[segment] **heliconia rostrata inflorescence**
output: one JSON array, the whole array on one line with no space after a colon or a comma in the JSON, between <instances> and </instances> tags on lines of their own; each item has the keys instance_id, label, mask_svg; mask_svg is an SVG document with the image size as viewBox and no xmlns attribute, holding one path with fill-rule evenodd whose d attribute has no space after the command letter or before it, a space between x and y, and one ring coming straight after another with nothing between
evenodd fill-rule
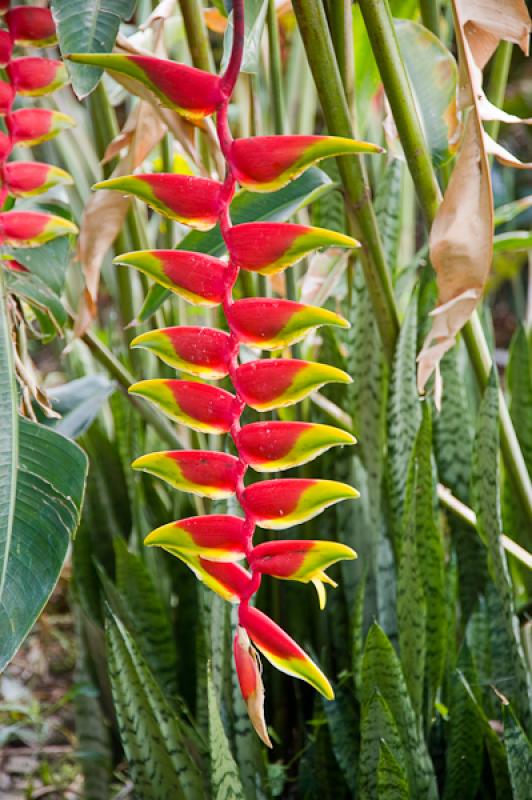
<instances>
[{"instance_id":1,"label":"heliconia rostrata inflorescence","mask_svg":"<svg viewBox=\"0 0 532 800\"><path fill-rule=\"evenodd\" d=\"M56 42L55 25L49 8L26 6L10 6L9 2L0 4L0 19L6 27L0 27L0 66L4 74L0 82L0 115L4 123L4 130L0 130L0 209L4 206L7 197L22 198L42 194L55 186L72 184L71 176L61 168L37 162L8 161L16 144L29 147L49 139L74 124L74 120L62 113L45 109L24 107L12 109L17 97L33 97L46 95L65 85L68 76L63 61L30 56L13 57L14 47L29 47L36 48L52 45ZM0 210L0 246L19 247L31 247L40 245L56 237L76 232L76 226L65 218L41 211L11 209L6 211ZM2 265L9 269L24 271L23 267L9 257L2 260Z\"/></svg>"},{"instance_id":2,"label":"heliconia rostrata inflorescence","mask_svg":"<svg viewBox=\"0 0 532 800\"><path fill-rule=\"evenodd\" d=\"M237 497L244 517L225 515L198 516L166 524L146 536L145 544L162 547L188 565L206 586L239 606L234 655L239 682L253 724L262 741L271 746L264 718L262 681L257 649L278 669L308 682L330 700L333 696L332 686L319 668L285 631L250 603L265 575L315 584L321 608L325 602L324 583L334 584L324 570L339 560L356 558L354 551L343 544L318 540L283 540L253 546L254 526L280 531L310 519L332 504L359 495L352 486L328 480L306 479L268 480L245 486L244 479L249 466L258 471L283 470L305 463L333 446L355 443L352 435L327 425L284 421L258 422L241 426L241 416L246 405L263 412L294 404L329 382L349 383L349 375L331 366L294 359L275 358L238 363L240 344L266 350L278 350L293 344L315 327L327 324L347 328L347 321L330 311L284 299L256 298L233 300L232 291L241 269L269 276L294 264L313 249L329 246L355 248L359 243L344 234L298 224L267 222L231 223L230 206L237 184L251 191L266 192L281 188L311 165L326 157L382 151L376 145L328 136L277 136L233 140L228 122L228 108L241 65L244 43L244 1L233 0L234 41L227 69L221 77L155 57L130 55L71 55L72 60L99 66L142 83L166 106L193 120L216 113L218 139L226 164L225 182L179 174L137 174L104 181L95 188L115 190L141 198L159 213L204 232L218 223L229 255L227 261L196 252L158 250L127 253L116 258L116 263L135 267L192 304L210 306L222 304L230 333L203 327L173 327L141 334L132 345L150 350L169 365L194 377L190 380L142 380L129 390L151 401L175 421L202 432L231 435L238 457L221 452L181 451L155 453L139 457L132 466L161 478L180 490L212 498ZM198 381L228 377L232 382L234 393ZM247 568L238 563L246 558Z\"/></svg>"}]
</instances>

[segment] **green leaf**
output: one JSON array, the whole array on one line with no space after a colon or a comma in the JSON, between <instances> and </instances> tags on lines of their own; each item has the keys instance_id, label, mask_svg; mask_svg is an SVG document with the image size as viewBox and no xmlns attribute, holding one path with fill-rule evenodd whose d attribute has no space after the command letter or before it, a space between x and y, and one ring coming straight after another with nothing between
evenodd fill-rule
<instances>
[{"instance_id":1,"label":"green leaf","mask_svg":"<svg viewBox=\"0 0 532 800\"><path fill-rule=\"evenodd\" d=\"M530 741L523 730L510 704L503 706L504 739L508 756L508 761L513 794L513 800L530 800L531 794L532 759L532 747Z\"/></svg>"},{"instance_id":2,"label":"green leaf","mask_svg":"<svg viewBox=\"0 0 532 800\"><path fill-rule=\"evenodd\" d=\"M209 724L209 747L211 759L211 783L213 800L245 800L244 794L237 766L230 749L220 715L218 703L209 668L208 667L207 685Z\"/></svg>"},{"instance_id":3,"label":"green leaf","mask_svg":"<svg viewBox=\"0 0 532 800\"><path fill-rule=\"evenodd\" d=\"M366 708L375 691L379 691L388 706L398 729L405 752L408 756L407 767L412 794L418 800L436 797L436 788L434 772L426 746L421 734L420 721L416 719L400 664L392 645L378 624L373 624L367 636L363 665L362 702Z\"/></svg>"},{"instance_id":4,"label":"green leaf","mask_svg":"<svg viewBox=\"0 0 532 800\"><path fill-rule=\"evenodd\" d=\"M54 410L61 415L60 419L47 424L57 432L72 439L76 439L87 431L108 397L115 391L116 385L102 374L86 376L54 388L48 391L48 396Z\"/></svg>"},{"instance_id":5,"label":"green leaf","mask_svg":"<svg viewBox=\"0 0 532 800\"><path fill-rule=\"evenodd\" d=\"M55 294L59 296L65 287L66 272L72 256L72 248L71 237L60 237L35 248L4 248L4 252L23 265Z\"/></svg>"},{"instance_id":6,"label":"green leaf","mask_svg":"<svg viewBox=\"0 0 532 800\"><path fill-rule=\"evenodd\" d=\"M385 741L382 741L377 771L377 792L378 800L409 800L408 784L405 772L403 768Z\"/></svg>"},{"instance_id":7,"label":"green leaf","mask_svg":"<svg viewBox=\"0 0 532 800\"><path fill-rule=\"evenodd\" d=\"M148 666L166 696L172 701L178 697L177 676L177 653L170 622L167 611L154 585L150 575L140 557L129 551L124 539L115 538L114 544L116 563L116 586L127 610L127 621L131 621L131 631Z\"/></svg>"},{"instance_id":8,"label":"green leaf","mask_svg":"<svg viewBox=\"0 0 532 800\"><path fill-rule=\"evenodd\" d=\"M285 221L299 210L334 188L334 184L322 170L312 167L301 176L278 191L264 194L250 192L243 190L237 193L231 205L232 224L261 221L271 221L280 222ZM224 256L225 246L218 224L214 229L205 233L194 231L189 232L180 242L177 249L204 253L217 257ZM141 322L146 321L160 306L171 293L159 285L154 285L149 291L137 319Z\"/></svg>"},{"instance_id":9,"label":"green leaf","mask_svg":"<svg viewBox=\"0 0 532 800\"><path fill-rule=\"evenodd\" d=\"M397 547L402 524L408 467L410 458L421 420L421 410L416 381L417 300L415 295L410 302L401 330L394 358L388 408L388 473L387 477L391 512L394 525L395 545Z\"/></svg>"},{"instance_id":10,"label":"green leaf","mask_svg":"<svg viewBox=\"0 0 532 800\"><path fill-rule=\"evenodd\" d=\"M457 145L456 93L458 76L456 63L451 53L433 33L419 23L409 20L395 20L395 28L401 52L410 81L419 118L430 153L433 165L437 167L448 162L453 155Z\"/></svg>"},{"instance_id":11,"label":"green leaf","mask_svg":"<svg viewBox=\"0 0 532 800\"><path fill-rule=\"evenodd\" d=\"M379 230L387 263L394 277L396 278L401 226L402 179L404 167L402 160L393 158L388 163L378 184L375 200L375 210Z\"/></svg>"},{"instance_id":12,"label":"green leaf","mask_svg":"<svg viewBox=\"0 0 532 800\"><path fill-rule=\"evenodd\" d=\"M17 484L17 473L19 442L19 431L17 411L17 394L13 364L13 344L7 312L2 275L0 269L0 418L2 422L0 432L0 611L5 593L10 591L8 569L11 556L15 543L13 535ZM9 615L5 623L0 615L0 633L6 624L9 631ZM3 635L0 639L0 655L3 648Z\"/></svg>"},{"instance_id":13,"label":"green leaf","mask_svg":"<svg viewBox=\"0 0 532 800\"><path fill-rule=\"evenodd\" d=\"M354 697L352 693L346 684L335 685L335 697L333 701L322 700L323 707L327 720L331 742L331 746L339 766L341 769L347 784L351 792L356 793L357 777L356 773L357 761L357 748L354 734L357 729L358 723Z\"/></svg>"},{"instance_id":14,"label":"green leaf","mask_svg":"<svg viewBox=\"0 0 532 800\"><path fill-rule=\"evenodd\" d=\"M453 800L458 797L462 800L472 800L476 797L479 786L482 763L483 739L483 731L472 698L465 688L462 679L462 671L470 684L477 685L478 681L468 649L465 645L461 651L458 663L459 670L451 676L449 706L449 740L446 757L446 774L444 800Z\"/></svg>"},{"instance_id":15,"label":"green leaf","mask_svg":"<svg viewBox=\"0 0 532 800\"><path fill-rule=\"evenodd\" d=\"M497 226L511 222L516 217L528 209L532 206L532 195L530 195L500 206L495 209L494 220L494 225Z\"/></svg>"},{"instance_id":16,"label":"green leaf","mask_svg":"<svg viewBox=\"0 0 532 800\"><path fill-rule=\"evenodd\" d=\"M108 53L112 51L121 22L130 18L135 8L136 0L90 0L81 4L75 0L52 0L51 5L57 29L60 49L63 55L74 53ZM79 99L86 97L95 87L99 81L102 73L101 69L79 64L69 63L68 67L74 90Z\"/></svg>"},{"instance_id":17,"label":"green leaf","mask_svg":"<svg viewBox=\"0 0 532 800\"><path fill-rule=\"evenodd\" d=\"M244 15L245 21L244 48L241 71L247 73L256 74L259 70L261 40L268 6L268 0L244 0ZM224 46L221 72L227 68L232 47L233 37L233 12L228 17L228 25L224 37Z\"/></svg>"},{"instance_id":18,"label":"green leaf","mask_svg":"<svg viewBox=\"0 0 532 800\"><path fill-rule=\"evenodd\" d=\"M416 475L415 494L417 541L417 559L421 574L426 605L426 639L425 670L429 690L428 705L428 713L432 716L432 705L441 682L445 659L446 641L446 616L443 543L435 515L435 484L432 457L432 416L430 403L426 401L423 405L423 418L416 444Z\"/></svg>"},{"instance_id":19,"label":"green leaf","mask_svg":"<svg viewBox=\"0 0 532 800\"><path fill-rule=\"evenodd\" d=\"M83 497L88 464L86 454L71 441L49 429L19 417L19 453L14 521L11 538L2 540L1 557L3 580L0 590L0 671L7 665L28 633L44 607L59 577L70 541L78 526Z\"/></svg>"},{"instance_id":20,"label":"green leaf","mask_svg":"<svg viewBox=\"0 0 532 800\"><path fill-rule=\"evenodd\" d=\"M526 668L519 630L519 624L515 614L512 590L505 554L501 542L501 529L499 491L499 407L497 375L493 368L480 406L474 450L473 467L473 496L479 533L487 545L489 570L495 586L497 599L501 607L502 634L503 638L501 654L505 659L505 683L500 688L511 700L521 719L528 728L531 724L531 705L532 689L530 676Z\"/></svg>"},{"instance_id":21,"label":"green leaf","mask_svg":"<svg viewBox=\"0 0 532 800\"><path fill-rule=\"evenodd\" d=\"M470 493L473 429L470 412L468 407L463 374L459 368L458 359L459 351L455 346L441 361L442 379L445 387L441 411L435 418L434 444L439 476L442 483L451 490L456 497L466 504L470 505ZM480 540L466 524L452 515L448 515L448 521L457 555L459 582L458 586L462 613L465 623L475 608L486 583L487 571L486 551Z\"/></svg>"},{"instance_id":22,"label":"green leaf","mask_svg":"<svg viewBox=\"0 0 532 800\"><path fill-rule=\"evenodd\" d=\"M61 333L68 320L68 315L59 297L36 275L10 271L6 276L6 286L10 292L20 297L36 309L47 315L52 323L57 333Z\"/></svg>"},{"instance_id":23,"label":"green leaf","mask_svg":"<svg viewBox=\"0 0 532 800\"><path fill-rule=\"evenodd\" d=\"M416 717L420 718L422 714L425 662L427 606L417 549L417 522L416 507L418 498L416 453L414 449L408 471L408 480L406 490L403 531L401 536L397 588L397 608L400 654L403 671Z\"/></svg>"},{"instance_id":24,"label":"green leaf","mask_svg":"<svg viewBox=\"0 0 532 800\"><path fill-rule=\"evenodd\" d=\"M361 735L359 769L359 787L361 798L365 800L380 800L377 785L377 775L382 745L384 741L399 762L405 763L405 755L401 739L396 722L387 703L379 691L375 691L372 698L364 707L361 728Z\"/></svg>"},{"instance_id":25,"label":"green leaf","mask_svg":"<svg viewBox=\"0 0 532 800\"><path fill-rule=\"evenodd\" d=\"M493 241L493 253L506 252L526 252L532 248L532 233L525 231L518 230L495 235Z\"/></svg>"},{"instance_id":26,"label":"green leaf","mask_svg":"<svg viewBox=\"0 0 532 800\"><path fill-rule=\"evenodd\" d=\"M169 705L133 639L122 622L108 609L106 616L106 636L111 684L119 729L136 795L146 800L167 800L171 797L180 800L202 796L201 776L187 749L176 714Z\"/></svg>"}]
</instances>

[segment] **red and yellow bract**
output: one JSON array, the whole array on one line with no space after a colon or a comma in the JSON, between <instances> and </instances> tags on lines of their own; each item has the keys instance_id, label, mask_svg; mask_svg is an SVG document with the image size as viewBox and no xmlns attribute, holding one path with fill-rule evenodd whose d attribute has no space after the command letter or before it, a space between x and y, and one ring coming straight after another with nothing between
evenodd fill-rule
<instances>
[{"instance_id":1,"label":"red and yellow bract","mask_svg":"<svg viewBox=\"0 0 532 800\"><path fill-rule=\"evenodd\" d=\"M211 451L159 453L139 457L134 464L189 492L234 492L244 518L226 515L202 516L168 523L146 536L145 544L161 547L188 565L209 588L239 605L234 654L240 686L253 724L262 740L271 747L263 712L264 695L257 654L251 642L280 670L309 682L329 700L333 697L332 685L304 651L274 622L251 605L263 575L314 583L324 606L324 583L334 584L324 569L337 561L356 557L351 549L335 542L287 541L253 547L255 524L267 529L285 529L309 519L333 503L359 496L350 485L319 479L274 479L245 486L244 478L250 465L257 471L284 469L305 463L331 447L355 443L351 435L330 426L295 422L258 422L241 427L241 417L246 405L262 412L296 403L327 382L349 383L349 375L331 366L294 359L276 358L239 363L240 344L277 351L299 340L309 331L323 324L347 328L349 324L334 312L285 299L259 298L232 299L240 268L269 276L294 264L310 252L323 247L358 248L359 242L341 233L299 224L272 222L248 222L232 227L230 206L238 183L253 191L270 191L281 187L323 157L382 152L376 145L327 136L263 137L233 141L228 121L228 108L241 65L244 42L244 0L233 0L233 45L227 69L220 77L149 56L77 54L70 57L76 62L96 65L136 83L140 97L149 91L163 104L194 120L216 112L216 131L227 169L223 184L211 179L172 174L136 175L114 178L94 186L137 196L163 215L204 231L218 223L228 255L228 262L199 252L156 250L122 254L114 262L136 268L189 302L199 305L222 305L230 332L187 326L145 332L132 341L133 346L149 349L171 367L203 379L230 378L236 394L195 381L172 379L143 380L129 390L151 401L175 421L206 433L230 433L238 456ZM236 562L246 557L250 571Z\"/></svg>"}]
</instances>

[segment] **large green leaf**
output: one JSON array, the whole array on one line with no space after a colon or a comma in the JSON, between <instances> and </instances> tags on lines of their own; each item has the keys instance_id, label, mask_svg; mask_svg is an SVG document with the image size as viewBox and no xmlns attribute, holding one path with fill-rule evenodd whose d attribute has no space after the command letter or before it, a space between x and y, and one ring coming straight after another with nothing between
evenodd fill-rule
<instances>
[{"instance_id":1,"label":"large green leaf","mask_svg":"<svg viewBox=\"0 0 532 800\"><path fill-rule=\"evenodd\" d=\"M19 424L19 452L14 522L11 538L2 540L1 557L3 580L0 590L0 672L11 659L41 612L55 586L65 559L70 541L78 526L84 491L88 462L85 454L76 444L49 429L20 417ZM12 452L9 458L16 458Z\"/></svg>"},{"instance_id":2,"label":"large green leaf","mask_svg":"<svg viewBox=\"0 0 532 800\"><path fill-rule=\"evenodd\" d=\"M378 800L409 800L408 784L405 771L385 741L382 741L377 771L377 790Z\"/></svg>"},{"instance_id":3,"label":"large green leaf","mask_svg":"<svg viewBox=\"0 0 532 800\"><path fill-rule=\"evenodd\" d=\"M52 0L51 6L56 24L61 52L65 55L73 53L108 53L112 51L121 22L130 18L135 8L136 0L89 0L81 3L76 0ZM80 99L87 96L96 86L102 73L100 69L84 65L68 63L74 91Z\"/></svg>"},{"instance_id":4,"label":"large green leaf","mask_svg":"<svg viewBox=\"0 0 532 800\"><path fill-rule=\"evenodd\" d=\"M515 614L513 597L506 559L501 540L499 465L499 424L498 411L499 407L497 375L493 367L480 407L475 441L472 478L474 506L477 516L479 533L487 545L489 570L496 590L495 600L500 604L501 640L499 644L500 654L505 660L504 683L500 688L511 700L521 720L528 730L532 723L531 702L532 694L531 679L526 667L519 629L519 624ZM504 676L498 675L496 680Z\"/></svg>"},{"instance_id":5,"label":"large green leaf","mask_svg":"<svg viewBox=\"0 0 532 800\"><path fill-rule=\"evenodd\" d=\"M400 663L391 643L378 625L374 623L368 634L363 662L362 699L363 706L367 707L375 691L380 692L389 709L398 729L405 752L408 756L407 767L410 785L417 800L436 797L436 788L434 772L426 746L421 734L421 725L414 712Z\"/></svg>"},{"instance_id":6,"label":"large green leaf","mask_svg":"<svg viewBox=\"0 0 532 800\"><path fill-rule=\"evenodd\" d=\"M410 20L395 20L395 28L401 52L410 81L420 121L434 166L439 167L451 158L457 145L456 95L457 83L457 67L453 56L437 37L422 25Z\"/></svg>"},{"instance_id":7,"label":"large green leaf","mask_svg":"<svg viewBox=\"0 0 532 800\"><path fill-rule=\"evenodd\" d=\"M59 420L55 420L51 426L58 432L72 439L76 439L87 431L106 400L116 390L116 384L104 375L96 374L83 377L54 388L47 393L54 410L62 416Z\"/></svg>"},{"instance_id":8,"label":"large green leaf","mask_svg":"<svg viewBox=\"0 0 532 800\"><path fill-rule=\"evenodd\" d=\"M213 800L244 800L245 797L240 778L238 768L232 755L220 715L218 703L209 668L207 679L208 711L209 719L209 745L211 760L211 783Z\"/></svg>"},{"instance_id":9,"label":"large green leaf","mask_svg":"<svg viewBox=\"0 0 532 800\"><path fill-rule=\"evenodd\" d=\"M231 205L232 224L262 221L284 222L299 210L334 188L334 184L324 171L314 167L308 170L301 176L278 191L269 193L254 193L243 190L237 193ZM194 231L189 232L180 242L177 249L201 252L220 258L225 252L225 245L218 225L213 229L205 233ZM138 317L138 321L145 321L158 309L161 304L171 293L162 287L155 285L149 291Z\"/></svg>"},{"instance_id":10,"label":"large green leaf","mask_svg":"<svg viewBox=\"0 0 532 800\"><path fill-rule=\"evenodd\" d=\"M268 5L268 0L244 0L245 27L244 42L244 50L241 68L241 72L252 73L257 73L259 69L260 53L260 46ZM224 39L224 50L221 69L226 70L231 51L233 38L233 14L230 13Z\"/></svg>"},{"instance_id":11,"label":"large green leaf","mask_svg":"<svg viewBox=\"0 0 532 800\"><path fill-rule=\"evenodd\" d=\"M421 410L416 381L417 300L415 295L410 302L401 330L394 358L392 376L388 406L388 484L390 505L394 526L395 544L397 547L401 529L409 461L421 420Z\"/></svg>"},{"instance_id":12,"label":"large green leaf","mask_svg":"<svg viewBox=\"0 0 532 800\"><path fill-rule=\"evenodd\" d=\"M57 238L38 247L32 248L4 248L6 254L10 254L15 260L27 268L32 274L38 278L56 295L60 295L65 286L66 272L72 256L72 244L71 237L66 236Z\"/></svg>"},{"instance_id":13,"label":"large green leaf","mask_svg":"<svg viewBox=\"0 0 532 800\"><path fill-rule=\"evenodd\" d=\"M523 730L510 705L505 705L503 709L504 731L504 738L507 751L510 775L513 792L513 800L530 800L531 795L532 763L532 747L529 739Z\"/></svg>"},{"instance_id":14,"label":"large green leaf","mask_svg":"<svg viewBox=\"0 0 532 800\"><path fill-rule=\"evenodd\" d=\"M335 686L335 697L333 701L322 700L324 712L327 719L331 741L331 746L337 761L351 792L355 793L357 780L356 775L357 751L354 733L357 729L358 721L355 706L355 699L347 683L343 683Z\"/></svg>"},{"instance_id":15,"label":"large green leaf","mask_svg":"<svg viewBox=\"0 0 532 800\"><path fill-rule=\"evenodd\" d=\"M201 775L188 750L182 732L179 719L166 700L158 684L125 625L109 610L106 616L106 635L110 675L115 707L121 738L128 761L136 795L144 800L185 800L202 796Z\"/></svg>"},{"instance_id":16,"label":"large green leaf","mask_svg":"<svg viewBox=\"0 0 532 800\"><path fill-rule=\"evenodd\" d=\"M362 713L359 771L359 786L361 798L365 800L379 800L377 785L377 772L382 743L386 744L399 763L406 764L406 758L398 728L390 709L380 692L376 691L371 699L364 707Z\"/></svg>"}]
</instances>

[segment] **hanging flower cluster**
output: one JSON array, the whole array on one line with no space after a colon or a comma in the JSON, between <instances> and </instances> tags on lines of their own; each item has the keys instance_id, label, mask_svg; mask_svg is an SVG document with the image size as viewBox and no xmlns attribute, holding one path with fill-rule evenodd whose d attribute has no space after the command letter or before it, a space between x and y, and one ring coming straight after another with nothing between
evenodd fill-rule
<instances>
[{"instance_id":1,"label":"hanging flower cluster","mask_svg":"<svg viewBox=\"0 0 532 800\"><path fill-rule=\"evenodd\" d=\"M39 162L8 161L15 145L33 146L53 137L62 130L73 125L75 121L62 113L46 109L21 108L12 110L16 97L31 97L47 95L64 85L68 79L64 64L58 60L31 56L13 57L14 47L44 47L56 42L55 25L49 8L26 6L10 7L10 2L0 1L0 16L6 27L0 29L0 69L4 72L0 82L0 115L3 119L5 130L0 130L0 208L4 207L7 197L23 198L41 194L58 185L72 184L71 175L57 167ZM76 226L66 219L49 213L25 210L0 211L0 246L23 247L38 246L58 236L76 232ZM3 264L12 269L25 270L22 266L8 259Z\"/></svg>"},{"instance_id":2,"label":"hanging flower cluster","mask_svg":"<svg viewBox=\"0 0 532 800\"><path fill-rule=\"evenodd\" d=\"M349 375L331 366L294 359L270 358L239 363L240 344L275 352L301 339L309 330L325 324L346 328L348 323L333 312L284 299L256 298L233 300L232 291L240 269L269 276L290 266L318 247L356 247L359 243L343 234L304 225L261 222L231 225L230 206L237 185L262 193L280 188L322 158L365 152L380 152L380 148L366 143L326 136L270 136L233 140L228 122L228 107L240 68L244 43L244 0L233 0L234 40L227 71L220 77L155 57L131 55L72 55L74 61L96 65L136 80L158 97L158 102L194 120L216 113L218 139L226 164L225 182L179 174L140 174L110 179L95 186L134 195L165 216L204 232L218 223L229 255L228 262L197 252L161 250L126 253L115 261L136 268L196 306L223 306L230 333L211 328L180 326L147 332L134 339L133 346L148 349L172 367L193 376L194 380L157 379L137 382L129 390L151 401L172 419L197 431L231 435L238 455L199 450L159 452L139 457L132 466L161 478L179 490L211 498L226 498L236 494L244 517L225 515L198 516L164 525L148 535L145 544L162 547L188 565L204 584L227 600L240 605L233 653L241 689L257 734L271 747L263 714L263 691L259 661L254 646L280 670L308 682L330 700L333 696L331 685L317 665L274 621L250 604L264 575L315 584L321 608L325 603L324 583L335 585L324 570L336 561L357 557L351 548L335 542L296 539L253 544L255 526L278 531L311 519L333 503L359 495L351 486L330 480L298 479L267 480L245 486L244 480L248 467L263 473L302 465L333 446L355 443L352 435L327 425L284 421L258 422L241 426L241 417L246 405L261 412L293 405L327 382L349 383ZM234 394L196 379L218 380L230 376ZM246 558L247 568L238 563Z\"/></svg>"}]
</instances>

